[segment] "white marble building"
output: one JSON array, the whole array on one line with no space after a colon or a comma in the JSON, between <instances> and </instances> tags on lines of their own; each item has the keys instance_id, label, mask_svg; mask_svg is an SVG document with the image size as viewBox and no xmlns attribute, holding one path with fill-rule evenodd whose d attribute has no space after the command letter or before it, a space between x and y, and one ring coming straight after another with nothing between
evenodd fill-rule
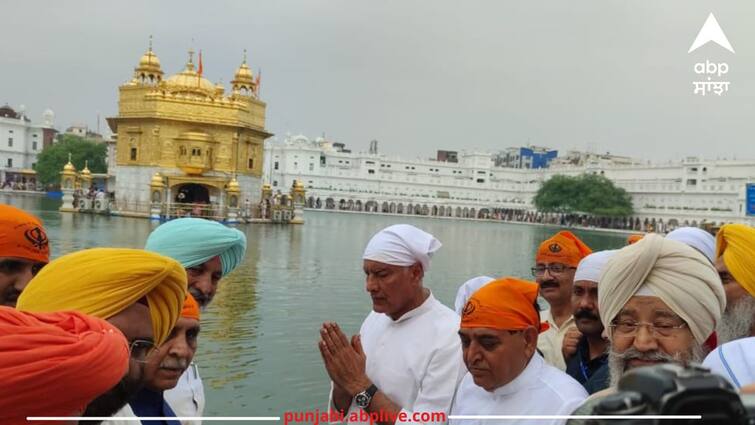
<instances>
[{"instance_id":1,"label":"white marble building","mask_svg":"<svg viewBox=\"0 0 755 425\"><path fill-rule=\"evenodd\" d=\"M25 114L25 110L22 106L15 110L6 104L0 108L0 183L11 181L25 181L35 179L35 174L33 170L37 161L37 156L45 146L52 143L56 132L53 128L54 113L49 109L44 112L41 123L33 123Z\"/></svg>"},{"instance_id":2,"label":"white marble building","mask_svg":"<svg viewBox=\"0 0 755 425\"><path fill-rule=\"evenodd\" d=\"M311 140L303 136L289 136L284 140L266 142L264 173L273 190L287 191L296 179L302 180L306 188L308 201L312 207L327 208L367 211L406 213L411 205L413 213L428 215L470 217L480 218L495 210L507 209L534 211L532 200L541 183L556 174L577 175L583 173L602 174L631 194L636 218L662 220L666 223L675 220L681 225L703 222L747 222L755 225L755 217L746 215L746 185L755 182L755 161L708 160L692 157L666 164L643 164L621 157L615 161L608 157L597 156L578 165L564 165L534 170L494 167L492 153L474 152L459 152L457 163L428 160L412 160L367 153L351 153L339 145L321 139Z\"/></svg>"}]
</instances>

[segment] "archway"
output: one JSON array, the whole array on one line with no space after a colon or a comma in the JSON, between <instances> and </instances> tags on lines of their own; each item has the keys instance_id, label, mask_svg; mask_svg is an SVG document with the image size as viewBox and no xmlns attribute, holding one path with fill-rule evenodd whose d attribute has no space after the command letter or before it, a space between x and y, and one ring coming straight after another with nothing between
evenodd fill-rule
<instances>
[{"instance_id":1,"label":"archway","mask_svg":"<svg viewBox=\"0 0 755 425\"><path fill-rule=\"evenodd\" d=\"M174 198L174 202L179 203L206 204L210 204L210 194L208 188L202 185L194 183L189 183L178 186L177 189L176 194Z\"/></svg>"},{"instance_id":2,"label":"archway","mask_svg":"<svg viewBox=\"0 0 755 425\"><path fill-rule=\"evenodd\" d=\"M401 214L405 213L404 212L404 207L403 203L398 203L396 210L396 213Z\"/></svg>"},{"instance_id":3,"label":"archway","mask_svg":"<svg viewBox=\"0 0 755 425\"><path fill-rule=\"evenodd\" d=\"M383 213L387 213L390 212L390 207L387 201L384 201L382 204L381 212Z\"/></svg>"},{"instance_id":4,"label":"archway","mask_svg":"<svg viewBox=\"0 0 755 425\"><path fill-rule=\"evenodd\" d=\"M335 209L336 203L335 205L335 200L332 198L327 198L325 202L325 208L328 209Z\"/></svg>"},{"instance_id":5,"label":"archway","mask_svg":"<svg viewBox=\"0 0 755 425\"><path fill-rule=\"evenodd\" d=\"M396 213L396 204L393 202L391 202L389 208L390 213Z\"/></svg>"},{"instance_id":6,"label":"archway","mask_svg":"<svg viewBox=\"0 0 755 425\"><path fill-rule=\"evenodd\" d=\"M361 200L357 200L355 204L356 211L363 211L363 207L362 202Z\"/></svg>"}]
</instances>

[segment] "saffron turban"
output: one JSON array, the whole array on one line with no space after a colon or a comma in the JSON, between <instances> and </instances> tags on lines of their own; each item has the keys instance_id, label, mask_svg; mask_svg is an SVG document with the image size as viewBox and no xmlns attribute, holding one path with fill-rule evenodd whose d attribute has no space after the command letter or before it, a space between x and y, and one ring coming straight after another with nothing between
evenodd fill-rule
<instances>
[{"instance_id":1,"label":"saffron turban","mask_svg":"<svg viewBox=\"0 0 755 425\"><path fill-rule=\"evenodd\" d=\"M95 248L77 252L60 257L47 265L32 279L18 300L17 307L20 311L47 312L74 310L105 319L116 315L146 296L151 318L156 345L163 343L178 319L187 291L187 279L185 269L173 259L142 250L113 248Z\"/></svg>"},{"instance_id":2,"label":"saffron turban","mask_svg":"<svg viewBox=\"0 0 755 425\"><path fill-rule=\"evenodd\" d=\"M399 266L410 266L418 262L422 265L424 271L428 270L431 257L442 245L434 236L413 226L405 224L400 224L387 227L373 236L368 243L363 254L363 259Z\"/></svg>"},{"instance_id":3,"label":"saffron turban","mask_svg":"<svg viewBox=\"0 0 755 425\"><path fill-rule=\"evenodd\" d=\"M459 287L455 301L455 310L460 316L463 309L471 295L488 283L495 280L494 278L487 276L479 276L468 280Z\"/></svg>"},{"instance_id":4,"label":"saffron turban","mask_svg":"<svg viewBox=\"0 0 755 425\"><path fill-rule=\"evenodd\" d=\"M716 257L723 256L723 260L727 268L736 281L750 293L755 298L755 228L741 224L728 224L721 227L716 237L717 241Z\"/></svg>"},{"instance_id":5,"label":"saffron turban","mask_svg":"<svg viewBox=\"0 0 755 425\"><path fill-rule=\"evenodd\" d=\"M536 262L541 263L561 263L575 268L583 258L592 252L590 248L575 235L571 232L567 231L560 231L557 234L541 243L536 255Z\"/></svg>"},{"instance_id":6,"label":"saffron turban","mask_svg":"<svg viewBox=\"0 0 755 425\"><path fill-rule=\"evenodd\" d=\"M198 303L190 293L187 293L183 306L181 314L181 317L198 320L199 322L200 318L200 309Z\"/></svg>"},{"instance_id":7,"label":"saffron turban","mask_svg":"<svg viewBox=\"0 0 755 425\"><path fill-rule=\"evenodd\" d=\"M599 282L600 275L609 260L615 255L618 250L605 250L592 253L581 260L575 272L574 281L582 281Z\"/></svg>"},{"instance_id":8,"label":"saffron turban","mask_svg":"<svg viewBox=\"0 0 755 425\"><path fill-rule=\"evenodd\" d=\"M129 354L128 344L122 333L105 321L76 312L36 313L24 313L8 307L0 307L0 395L0 424L26 424L26 416L79 416L93 399L112 388L125 374L128 368Z\"/></svg>"},{"instance_id":9,"label":"saffron turban","mask_svg":"<svg viewBox=\"0 0 755 425\"><path fill-rule=\"evenodd\" d=\"M677 229L676 229L666 235L667 239L679 241L697 250L703 254L713 263L715 262L715 246L716 244L714 236L708 232L699 228L693 227L682 227Z\"/></svg>"},{"instance_id":10,"label":"saffron turban","mask_svg":"<svg viewBox=\"0 0 755 425\"><path fill-rule=\"evenodd\" d=\"M627 237L627 245L631 245L637 242L643 238L644 236L644 234L633 234Z\"/></svg>"},{"instance_id":11,"label":"saffron turban","mask_svg":"<svg viewBox=\"0 0 755 425\"><path fill-rule=\"evenodd\" d=\"M521 330L532 326L542 332L548 329L548 323L540 323L538 314L534 305L537 299L539 288L537 283L510 277L505 277L488 283L474 293L464 307L461 320L461 328L486 328L502 330Z\"/></svg>"},{"instance_id":12,"label":"saffron turban","mask_svg":"<svg viewBox=\"0 0 755 425\"><path fill-rule=\"evenodd\" d=\"M49 242L45 231L40 220L36 217L22 210L9 205L0 204L0 257L16 257L44 263L49 262Z\"/></svg>"},{"instance_id":13,"label":"saffron turban","mask_svg":"<svg viewBox=\"0 0 755 425\"><path fill-rule=\"evenodd\" d=\"M648 234L641 241L618 250L608 262L599 280L598 303L601 313L601 319L606 329L628 301L642 289L641 294L652 294L658 297L687 323L694 337L699 344L703 344L715 328L726 305L725 293L718 274L713 266L704 255L683 243L667 239L656 234Z\"/></svg>"},{"instance_id":14,"label":"saffron turban","mask_svg":"<svg viewBox=\"0 0 755 425\"><path fill-rule=\"evenodd\" d=\"M204 263L217 256L220 257L223 276L227 276L244 260L247 244L245 235L240 231L217 222L198 218L178 218L162 224L152 231L146 242L145 249L170 257L180 262L184 268L191 268Z\"/></svg>"}]
</instances>

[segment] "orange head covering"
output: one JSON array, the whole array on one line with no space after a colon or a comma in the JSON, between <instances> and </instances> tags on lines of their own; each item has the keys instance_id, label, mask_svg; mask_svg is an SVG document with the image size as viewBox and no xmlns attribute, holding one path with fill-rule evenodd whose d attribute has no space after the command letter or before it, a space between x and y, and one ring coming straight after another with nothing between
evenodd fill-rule
<instances>
[{"instance_id":1,"label":"orange head covering","mask_svg":"<svg viewBox=\"0 0 755 425\"><path fill-rule=\"evenodd\" d=\"M93 399L110 389L123 378L128 368L129 352L127 341L121 332L105 321L76 312L36 313L24 313L8 307L0 307L0 406L0 423L9 424L26 423L25 416L79 416Z\"/></svg>"},{"instance_id":2,"label":"orange head covering","mask_svg":"<svg viewBox=\"0 0 755 425\"><path fill-rule=\"evenodd\" d=\"M503 330L522 330L531 326L538 328L541 333L549 328L547 323L540 323L538 315L534 305L538 295L539 287L536 283L511 277L505 277L493 281L487 284L473 294L462 311L461 328L487 328Z\"/></svg>"},{"instance_id":3,"label":"orange head covering","mask_svg":"<svg viewBox=\"0 0 755 425\"><path fill-rule=\"evenodd\" d=\"M644 236L644 234L633 234L627 237L627 245L631 245L637 242L643 238Z\"/></svg>"},{"instance_id":4,"label":"orange head covering","mask_svg":"<svg viewBox=\"0 0 755 425\"><path fill-rule=\"evenodd\" d=\"M568 266L577 267L582 258L592 253L592 250L574 234L568 231L560 231L557 234L541 243L536 256L536 262L541 263L562 263Z\"/></svg>"},{"instance_id":5,"label":"orange head covering","mask_svg":"<svg viewBox=\"0 0 755 425\"><path fill-rule=\"evenodd\" d=\"M45 263L49 262L49 242L45 231L40 220L36 217L24 211L9 205L0 204L0 257L17 257Z\"/></svg>"},{"instance_id":6,"label":"orange head covering","mask_svg":"<svg viewBox=\"0 0 755 425\"><path fill-rule=\"evenodd\" d=\"M198 322L200 319L200 309L198 304L194 297L188 292L184 301L183 308L181 313L181 317L183 317L197 320Z\"/></svg>"}]
</instances>

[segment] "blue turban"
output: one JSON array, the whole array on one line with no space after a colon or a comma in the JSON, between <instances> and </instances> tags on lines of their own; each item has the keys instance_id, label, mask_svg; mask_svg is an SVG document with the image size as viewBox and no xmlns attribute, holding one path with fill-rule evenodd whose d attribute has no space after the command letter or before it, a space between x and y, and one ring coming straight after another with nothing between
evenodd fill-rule
<instances>
[{"instance_id":1,"label":"blue turban","mask_svg":"<svg viewBox=\"0 0 755 425\"><path fill-rule=\"evenodd\" d=\"M240 231L217 222L198 218L180 218L172 220L161 225L151 232L146 242L145 249L174 259L181 263L184 268L190 268L204 263L217 256L220 257L223 276L229 275L244 259L246 248L246 236Z\"/></svg>"}]
</instances>

